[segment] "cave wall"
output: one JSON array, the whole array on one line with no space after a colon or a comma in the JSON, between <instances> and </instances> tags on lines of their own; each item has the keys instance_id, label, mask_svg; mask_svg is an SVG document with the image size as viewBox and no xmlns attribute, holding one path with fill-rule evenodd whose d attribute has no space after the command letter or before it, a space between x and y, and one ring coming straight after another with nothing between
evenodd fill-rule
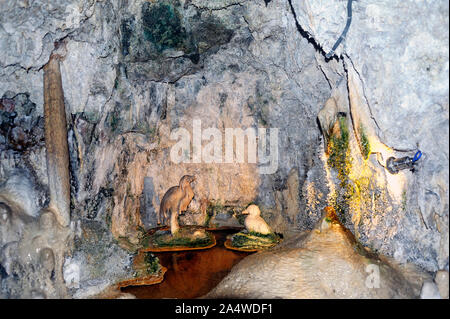
<instances>
[{"instance_id":1,"label":"cave wall","mask_svg":"<svg viewBox=\"0 0 450 319\"><path fill-rule=\"evenodd\" d=\"M352 229L362 228L367 237L364 241L386 253L393 254L401 261L413 261L430 270L448 268L448 177L449 118L448 85L448 31L448 3L444 1L427 2L415 1L354 1L351 26L344 42L337 50L348 75L348 90L355 95L352 107L353 125L358 117L372 130L373 151L380 151L395 157L412 156L418 148L424 153L414 174L404 170L403 176L393 180L388 174L386 184L393 209L382 217L384 222L377 221L378 217L369 209L363 216L366 220ZM300 1L292 0L291 4L300 26L324 52L329 52L342 31L347 18L347 2L334 1L326 5L313 1ZM391 150L385 152L385 145ZM379 165L375 169L383 171Z\"/></svg>"},{"instance_id":2,"label":"cave wall","mask_svg":"<svg viewBox=\"0 0 450 319\"><path fill-rule=\"evenodd\" d=\"M11 203L24 195L30 205L16 209L31 217L25 223L37 223L40 212L49 202L43 135L43 68L52 53L59 55L67 118L70 159L73 251L66 259L66 269L81 268L81 284L70 288L70 294L80 296L129 274L129 252L118 245L118 239L137 243L140 228L148 226L145 214L159 209L159 202L167 188L176 185L183 174L197 175L195 209L203 198L216 203L242 206L255 201L273 228L287 236L312 228L326 205L334 202L341 181L324 153L324 143L317 119L318 114L330 96L335 97L346 118L350 133L349 156L352 160L350 184L359 191L342 210L341 218L365 245L403 261L411 261L431 271L448 267L448 34L448 5L443 1L428 2L416 1L359 1L353 3L353 20L348 35L331 60L324 57L339 36L346 21L346 1L327 2L287 0L155 1L16 1L8 0L1 8L0 27L0 116L0 185ZM175 142L169 138L171 130L182 127L192 133L192 122L200 118L203 127L255 127L280 128L278 170L273 174L259 174L255 164L175 164L170 161L170 150ZM372 151L398 157L409 155L419 147L424 154L415 173L405 171L392 178L371 154L366 161L361 156L359 123L367 129ZM6 183L22 175L24 193L11 195ZM101 267L104 257L119 267ZM152 187L144 188L145 179Z\"/></svg>"}]
</instances>

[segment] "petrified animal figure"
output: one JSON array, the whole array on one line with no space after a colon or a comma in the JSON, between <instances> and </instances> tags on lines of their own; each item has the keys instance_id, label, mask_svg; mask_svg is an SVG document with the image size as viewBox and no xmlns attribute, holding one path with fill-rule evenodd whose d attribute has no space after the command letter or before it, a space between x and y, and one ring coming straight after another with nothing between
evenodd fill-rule
<instances>
[{"instance_id":1,"label":"petrified animal figure","mask_svg":"<svg viewBox=\"0 0 450 319\"><path fill-rule=\"evenodd\" d=\"M271 229L265 221L260 215L260 211L258 206L254 205L251 205L247 207L248 208L241 213L249 215L245 218L244 224L246 228L249 232L255 232L263 234L268 234L273 233Z\"/></svg>"},{"instance_id":2,"label":"petrified animal figure","mask_svg":"<svg viewBox=\"0 0 450 319\"><path fill-rule=\"evenodd\" d=\"M170 223L171 233L174 234L178 231L179 227L177 218L181 212L186 210L189 204L194 197L194 193L191 187L190 183L195 182L195 176L186 175L181 178L178 186L171 187L164 195L161 201L160 209L158 217L158 224L167 222L168 213L170 212Z\"/></svg>"},{"instance_id":3,"label":"petrified animal figure","mask_svg":"<svg viewBox=\"0 0 450 319\"><path fill-rule=\"evenodd\" d=\"M186 180L182 182L181 180L179 186L182 187L184 190L185 191L185 195L182 199L180 205L180 212L182 212L186 211L190 203L194 197L194 193L190 185L191 182L195 181L195 177L193 176L191 176L191 181L187 182L189 181ZM183 183L186 186L182 186Z\"/></svg>"}]
</instances>

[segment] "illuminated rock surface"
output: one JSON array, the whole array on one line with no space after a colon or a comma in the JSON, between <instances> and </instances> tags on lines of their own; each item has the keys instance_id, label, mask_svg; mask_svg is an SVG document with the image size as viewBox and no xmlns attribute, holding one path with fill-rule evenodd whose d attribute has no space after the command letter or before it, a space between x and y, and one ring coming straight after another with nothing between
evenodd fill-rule
<instances>
[{"instance_id":1,"label":"illuminated rock surface","mask_svg":"<svg viewBox=\"0 0 450 319\"><path fill-rule=\"evenodd\" d=\"M410 262L432 273L448 269L449 146L448 115L448 1L353 1L353 19L346 39L336 51L339 57L326 61L324 57L342 32L347 18L346 1L272 0L266 4L264 0L96 1L79 0L61 1L5 0L0 9L0 214L0 253L0 297L51 296L49 292L35 291L27 282L33 262L18 261L22 270L14 278L9 271L18 249L28 245L27 230L37 226L42 211L49 203L49 185L45 161L43 68L53 53L59 56L67 122L71 185L70 239L67 247L73 254L63 262L69 270L80 269L80 285L67 284L67 296L87 296L129 275L132 251L143 230L153 227L162 195L185 174L198 176L190 209L198 213L180 217L180 224L238 225L238 219L232 215L255 202L261 209L261 215L273 230L295 241L301 232L311 230L318 221L325 206L334 205L341 221L363 245L403 263ZM172 163L169 153L175 142L168 139L172 130L182 127L193 133L193 120L201 120L202 128L249 127L279 128L278 151L278 170L273 174L259 174L256 164ZM330 97L336 101L337 121L328 123L334 131L334 147L327 156L317 116ZM404 171L392 176L383 167L387 157L413 156L418 147L423 153L415 172ZM36 282L48 280L36 272ZM66 296L55 289L55 296Z\"/></svg>"},{"instance_id":2,"label":"illuminated rock surface","mask_svg":"<svg viewBox=\"0 0 450 319\"><path fill-rule=\"evenodd\" d=\"M230 274L222 280L218 286L204 297L209 298L384 298L415 298L419 296L422 282L426 275L415 271L411 265L402 268L390 266L386 258L377 256L356 242L352 234L341 225L332 219L325 219L318 227L302 238L285 243L281 247L248 256L233 268Z\"/></svg>"}]
</instances>

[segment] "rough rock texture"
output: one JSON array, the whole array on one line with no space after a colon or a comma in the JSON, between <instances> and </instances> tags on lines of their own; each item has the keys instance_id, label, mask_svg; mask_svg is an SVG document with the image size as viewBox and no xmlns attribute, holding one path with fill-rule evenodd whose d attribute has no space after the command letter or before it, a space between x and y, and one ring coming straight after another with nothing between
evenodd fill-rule
<instances>
[{"instance_id":1,"label":"rough rock texture","mask_svg":"<svg viewBox=\"0 0 450 319\"><path fill-rule=\"evenodd\" d=\"M76 264L85 270L80 288L70 288L70 294L83 296L95 290L95 278L104 286L127 273L130 253L116 246L118 242L137 242L142 230L154 226L154 217L163 194L185 174L196 175L195 196L190 209L195 211L206 201L229 207L245 207L251 202L259 205L262 216L274 230L289 238L314 227L324 206L335 203L341 209L338 216L363 244L403 262L410 261L430 271L448 270L448 3L444 1L354 1L352 24L346 39L337 50L337 57L326 61L324 57L339 36L346 21L346 1L255 0L101 1L86 0L54 1L5 0L0 10L0 208L22 212L10 220L18 230L2 234L2 250L21 240L26 216L37 218L49 200L43 129L43 68L52 53L59 55L68 130L71 182L71 230L75 238L85 231L101 236L112 268L96 271L97 263L88 264L91 253L82 245L75 246ZM193 133L193 120L201 120L201 128L252 127L279 128L278 149L279 154L278 169L274 174L259 174L257 164L173 163L170 159L171 147L177 142L170 139L170 132L181 127ZM340 181L338 170L330 165L317 119L319 112L331 96L335 100L339 111L345 113L349 136L347 161L352 163L345 181ZM416 172L403 171L394 177L381 166L389 156L412 156L417 147L424 151ZM26 176L29 192L23 201L11 191L17 176ZM205 215L199 214L185 220L202 223ZM368 144L373 154L364 159ZM347 198L347 189L354 195Z\"/></svg>"},{"instance_id":2,"label":"rough rock texture","mask_svg":"<svg viewBox=\"0 0 450 319\"><path fill-rule=\"evenodd\" d=\"M448 299L449 297L449 275L448 271L445 271L441 270L436 273L434 280L438 288L440 295L442 299Z\"/></svg>"},{"instance_id":3,"label":"rough rock texture","mask_svg":"<svg viewBox=\"0 0 450 319\"><path fill-rule=\"evenodd\" d=\"M110 230L106 227L104 223L98 221L84 220L80 226L81 234L75 238L74 247L74 253L65 260L64 268L66 277L72 278L71 271L78 276L71 286L69 285L70 291L75 298L82 298L91 297L107 287L113 286L117 282L124 279L132 278L134 274L131 267L132 261L132 257L130 253L120 247L113 239Z\"/></svg>"},{"instance_id":4,"label":"rough rock texture","mask_svg":"<svg viewBox=\"0 0 450 319\"><path fill-rule=\"evenodd\" d=\"M394 208L389 214L395 215L396 223L378 222L372 211L363 224L354 226L355 231L367 233L364 242L388 254L394 254L401 261L413 261L430 270L448 269L448 227L449 195L448 180L449 176L448 161L449 134L448 69L448 30L449 4L444 1L425 2L419 1L353 1L352 24L343 45L338 48L337 53L346 69L350 94L354 91L361 96L351 105L353 119L366 116L365 126L372 131L373 151L384 152L384 156L412 156L418 147L424 154L414 174L407 172L396 181L387 179L387 187ZM326 4L316 1L291 0L291 4L300 26L324 52L328 52L343 30L347 18L346 1L333 1ZM364 226L376 224L372 235L363 230ZM379 143L388 146L392 151L384 151ZM378 165L377 170L383 171Z\"/></svg>"},{"instance_id":5,"label":"rough rock texture","mask_svg":"<svg viewBox=\"0 0 450 319\"><path fill-rule=\"evenodd\" d=\"M440 295L439 290L437 286L434 282L428 281L423 284L423 285L420 296L421 299L440 299Z\"/></svg>"},{"instance_id":6,"label":"rough rock texture","mask_svg":"<svg viewBox=\"0 0 450 319\"><path fill-rule=\"evenodd\" d=\"M283 248L276 248L248 256L236 265L232 270L205 298L313 298L414 298L419 296L422 282L426 275L422 278L420 273L413 270L403 271L389 264L387 260L374 254L357 243L351 233L335 220L324 217L317 227L301 239L297 238L294 242L285 243Z\"/></svg>"},{"instance_id":7,"label":"rough rock texture","mask_svg":"<svg viewBox=\"0 0 450 319\"><path fill-rule=\"evenodd\" d=\"M2 273L0 285L0 296L10 298L59 298L68 297L67 290L62 273L65 254L71 247L72 232L69 228L61 227L58 223L55 215L51 209L43 209L38 212L39 218L29 216L18 204L25 194L21 194L21 198L9 197L10 201L1 203L0 208L1 220L0 261ZM31 184L22 176L23 183L19 189L28 191L27 187ZM28 198L33 196L33 192L26 192Z\"/></svg>"}]
</instances>

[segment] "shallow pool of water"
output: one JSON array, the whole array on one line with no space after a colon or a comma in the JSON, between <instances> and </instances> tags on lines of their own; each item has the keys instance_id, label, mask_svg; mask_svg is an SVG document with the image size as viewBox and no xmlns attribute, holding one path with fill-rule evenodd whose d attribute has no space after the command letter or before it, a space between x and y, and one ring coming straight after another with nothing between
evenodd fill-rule
<instances>
[{"instance_id":1,"label":"shallow pool of water","mask_svg":"<svg viewBox=\"0 0 450 319\"><path fill-rule=\"evenodd\" d=\"M223 230L212 231L216 238L217 244L213 248L202 250L197 250L181 252L168 252L154 253L159 259L161 264L167 268L163 282L159 284L147 286L134 286L122 288L122 291L133 294L138 298L195 298L206 294L213 288L230 272L231 268L249 253L228 250L223 246L227 235L240 231L235 229L229 229Z\"/></svg>"}]
</instances>

